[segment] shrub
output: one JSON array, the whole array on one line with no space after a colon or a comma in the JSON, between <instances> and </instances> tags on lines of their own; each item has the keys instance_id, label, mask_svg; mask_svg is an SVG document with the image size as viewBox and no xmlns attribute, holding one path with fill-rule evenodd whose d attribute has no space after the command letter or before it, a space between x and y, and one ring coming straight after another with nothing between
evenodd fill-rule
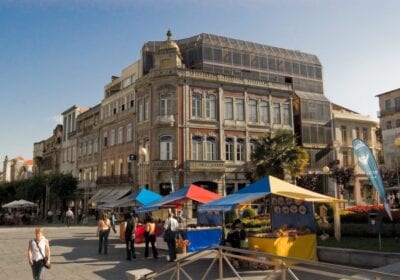
<instances>
[{"instance_id":1,"label":"shrub","mask_svg":"<svg viewBox=\"0 0 400 280\"><path fill-rule=\"evenodd\" d=\"M256 210L251 208L245 208L243 211L242 216L243 218L247 218L256 216L257 214Z\"/></svg>"}]
</instances>

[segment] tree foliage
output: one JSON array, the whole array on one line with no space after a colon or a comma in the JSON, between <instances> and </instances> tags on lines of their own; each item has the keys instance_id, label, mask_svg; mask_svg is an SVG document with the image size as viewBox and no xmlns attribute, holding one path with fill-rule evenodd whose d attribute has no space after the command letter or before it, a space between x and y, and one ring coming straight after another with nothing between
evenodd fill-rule
<instances>
[{"instance_id":1,"label":"tree foliage","mask_svg":"<svg viewBox=\"0 0 400 280\"><path fill-rule=\"evenodd\" d=\"M253 153L251 156L251 161L248 165L247 170L247 176L252 182L262 177L269 175L284 179L286 174L291 176L293 178L299 178L308 164L308 155L306 151L299 146L296 145L295 136L292 131L286 130L277 130L274 135L269 134L258 140Z\"/></svg>"},{"instance_id":2,"label":"tree foliage","mask_svg":"<svg viewBox=\"0 0 400 280\"><path fill-rule=\"evenodd\" d=\"M314 191L320 191L321 186L322 184L321 180L321 176L317 174L313 173L309 174L305 174L301 176L297 180L297 185L301 186L301 187Z\"/></svg>"},{"instance_id":3,"label":"tree foliage","mask_svg":"<svg viewBox=\"0 0 400 280\"><path fill-rule=\"evenodd\" d=\"M339 166L339 162L337 161L333 161L333 162L329 164L330 171L330 175L329 176L335 180L337 184L340 188L341 193L343 191L341 190L346 190L350 191L348 183L350 182L354 175L354 167L349 167Z\"/></svg>"}]
</instances>

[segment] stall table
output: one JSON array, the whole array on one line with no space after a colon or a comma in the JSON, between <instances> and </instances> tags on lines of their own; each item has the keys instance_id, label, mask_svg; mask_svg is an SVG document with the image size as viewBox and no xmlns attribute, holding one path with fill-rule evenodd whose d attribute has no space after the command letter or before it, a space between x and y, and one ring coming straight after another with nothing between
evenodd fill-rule
<instances>
[{"instance_id":1,"label":"stall table","mask_svg":"<svg viewBox=\"0 0 400 280\"><path fill-rule=\"evenodd\" d=\"M289 236L277 237L276 238L270 237L263 237L249 236L248 239L249 248L254 251L256 247L258 251L259 251L280 256L296 258L314 261L317 261L317 240L315 234L306 234L304 235L298 235L297 238Z\"/></svg>"}]
</instances>

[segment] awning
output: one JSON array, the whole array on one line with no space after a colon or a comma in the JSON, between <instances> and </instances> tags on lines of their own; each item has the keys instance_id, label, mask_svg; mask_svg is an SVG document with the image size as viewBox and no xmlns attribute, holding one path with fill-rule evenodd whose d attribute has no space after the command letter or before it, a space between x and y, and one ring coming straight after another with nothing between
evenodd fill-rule
<instances>
[{"instance_id":1,"label":"awning","mask_svg":"<svg viewBox=\"0 0 400 280\"><path fill-rule=\"evenodd\" d=\"M134 194L129 195L118 200L111 204L109 205L112 207L120 207L139 206L146 205L157 200L161 198L162 196L157 193L151 191L144 188L143 187L140 191Z\"/></svg>"},{"instance_id":2,"label":"awning","mask_svg":"<svg viewBox=\"0 0 400 280\"><path fill-rule=\"evenodd\" d=\"M104 188L99 190L89 199L88 203L96 203L102 198L106 196L111 192L113 191L113 188Z\"/></svg>"},{"instance_id":3,"label":"awning","mask_svg":"<svg viewBox=\"0 0 400 280\"><path fill-rule=\"evenodd\" d=\"M315 202L338 203L343 201L302 188L272 176L267 176L242 189L235 193L199 206L198 210L199 212L212 211L227 211L232 209L241 204L245 204L263 197L268 194L272 194L310 202Z\"/></svg>"},{"instance_id":4,"label":"awning","mask_svg":"<svg viewBox=\"0 0 400 280\"><path fill-rule=\"evenodd\" d=\"M98 203L111 204L115 203L117 200L123 197L128 194L131 190L131 187L122 187L118 188L119 187L115 188L105 196L101 197L98 201Z\"/></svg>"},{"instance_id":5,"label":"awning","mask_svg":"<svg viewBox=\"0 0 400 280\"><path fill-rule=\"evenodd\" d=\"M193 184L186 186L179 190L157 200L145 206L138 208L137 211L139 213L150 212L162 208L175 207L180 204L181 204L183 200L190 199L202 203L206 203L222 197L215 193L202 188Z\"/></svg>"}]
</instances>

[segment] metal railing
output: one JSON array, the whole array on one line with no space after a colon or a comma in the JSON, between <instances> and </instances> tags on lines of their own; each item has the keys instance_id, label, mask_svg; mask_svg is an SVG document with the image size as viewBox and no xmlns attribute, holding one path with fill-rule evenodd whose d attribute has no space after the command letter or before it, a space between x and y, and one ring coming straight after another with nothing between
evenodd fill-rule
<instances>
[{"instance_id":1,"label":"metal railing","mask_svg":"<svg viewBox=\"0 0 400 280\"><path fill-rule=\"evenodd\" d=\"M282 280L291 279L297 280L304 279L310 280L339 279L352 279L357 280L364 279L385 280L400 279L398 275L363 269L332 264L278 256L257 251L252 251L221 246L214 246L181 258L171 265L163 266L159 271L148 273L139 279L175 279L179 280L184 279L227 279L223 276L227 276L231 279L278 279ZM208 257L211 262L205 270L194 269L190 265ZM217 271L217 275L210 275L211 270L216 267ZM240 261L242 268L238 270L237 265Z\"/></svg>"}]
</instances>

